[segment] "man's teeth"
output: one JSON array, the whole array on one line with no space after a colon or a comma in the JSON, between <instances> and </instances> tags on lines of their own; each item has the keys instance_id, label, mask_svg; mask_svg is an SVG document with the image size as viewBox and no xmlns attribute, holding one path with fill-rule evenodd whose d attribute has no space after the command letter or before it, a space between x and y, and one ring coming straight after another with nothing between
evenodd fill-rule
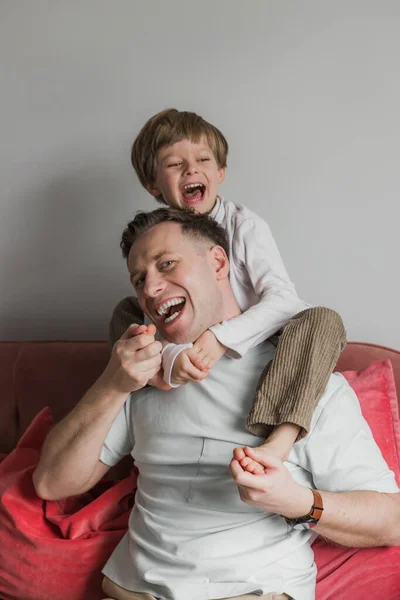
<instances>
[{"instance_id":1,"label":"man's teeth","mask_svg":"<svg viewBox=\"0 0 400 600\"><path fill-rule=\"evenodd\" d=\"M157 308L157 313L161 316L165 314L171 306L182 304L184 303L184 299L180 299L176 298L168 301L163 304ZM167 322L167 318L166 321L164 322Z\"/></svg>"},{"instance_id":2,"label":"man's teeth","mask_svg":"<svg viewBox=\"0 0 400 600\"><path fill-rule=\"evenodd\" d=\"M178 311L174 313L170 316L165 319L164 323L168 323L172 321L178 316L180 311Z\"/></svg>"}]
</instances>

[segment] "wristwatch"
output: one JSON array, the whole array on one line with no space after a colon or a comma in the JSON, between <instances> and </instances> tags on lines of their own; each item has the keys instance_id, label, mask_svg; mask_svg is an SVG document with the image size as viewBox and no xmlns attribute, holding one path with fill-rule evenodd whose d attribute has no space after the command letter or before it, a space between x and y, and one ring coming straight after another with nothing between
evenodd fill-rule
<instances>
[{"instance_id":1,"label":"wristwatch","mask_svg":"<svg viewBox=\"0 0 400 600\"><path fill-rule=\"evenodd\" d=\"M313 496L313 503L310 512L306 515L296 518L290 518L284 517L285 521L295 529L303 529L315 527L318 523L322 515L323 509L323 503L321 495L317 490L311 489Z\"/></svg>"}]
</instances>

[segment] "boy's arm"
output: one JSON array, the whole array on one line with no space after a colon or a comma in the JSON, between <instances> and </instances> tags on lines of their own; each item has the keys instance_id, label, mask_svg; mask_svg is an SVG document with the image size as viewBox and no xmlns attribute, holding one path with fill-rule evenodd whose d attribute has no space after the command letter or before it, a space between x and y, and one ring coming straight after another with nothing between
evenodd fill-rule
<instances>
[{"instance_id":1,"label":"boy's arm","mask_svg":"<svg viewBox=\"0 0 400 600\"><path fill-rule=\"evenodd\" d=\"M253 219L246 218L237 228L233 238L231 262L236 264L230 267L243 271L243 287L246 286L246 273L255 293L260 300L239 316L210 328L220 343L228 348L227 354L237 358L242 356L250 349L275 334L291 317L308 306L297 296L295 288L288 275L269 227L263 220L254 216Z\"/></svg>"}]
</instances>

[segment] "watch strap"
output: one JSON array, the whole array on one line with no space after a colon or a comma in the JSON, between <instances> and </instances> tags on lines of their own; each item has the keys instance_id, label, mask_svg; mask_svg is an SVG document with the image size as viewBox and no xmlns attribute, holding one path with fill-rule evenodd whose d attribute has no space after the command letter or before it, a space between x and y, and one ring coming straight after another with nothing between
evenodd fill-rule
<instances>
[{"instance_id":1,"label":"watch strap","mask_svg":"<svg viewBox=\"0 0 400 600\"><path fill-rule=\"evenodd\" d=\"M315 489L311 489L313 496L313 503L309 513L303 516L296 518L290 518L284 517L285 521L290 525L295 526L295 525L307 523L314 526L318 523L322 515L324 508L321 494Z\"/></svg>"}]
</instances>

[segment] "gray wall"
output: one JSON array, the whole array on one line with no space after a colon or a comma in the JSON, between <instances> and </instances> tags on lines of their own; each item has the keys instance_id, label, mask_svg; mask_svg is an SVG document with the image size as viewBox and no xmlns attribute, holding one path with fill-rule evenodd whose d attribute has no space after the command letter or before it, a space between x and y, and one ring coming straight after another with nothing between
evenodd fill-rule
<instances>
[{"instance_id":1,"label":"gray wall","mask_svg":"<svg viewBox=\"0 0 400 600\"><path fill-rule=\"evenodd\" d=\"M221 193L230 200L245 204L268 220L299 294L310 303L332 306L342 314L350 338L400 348L398 261L399 257L400 35L400 3L396 0L250 0L204 0L200 3L188 0L57 0L4 0L0 3L1 179L0 210L0 339L105 338L111 308L131 290L118 246L121 231L136 209L156 206L139 184L129 162L130 146L135 134L150 115L169 106L197 111L220 127L230 142L229 172Z\"/></svg>"}]
</instances>

